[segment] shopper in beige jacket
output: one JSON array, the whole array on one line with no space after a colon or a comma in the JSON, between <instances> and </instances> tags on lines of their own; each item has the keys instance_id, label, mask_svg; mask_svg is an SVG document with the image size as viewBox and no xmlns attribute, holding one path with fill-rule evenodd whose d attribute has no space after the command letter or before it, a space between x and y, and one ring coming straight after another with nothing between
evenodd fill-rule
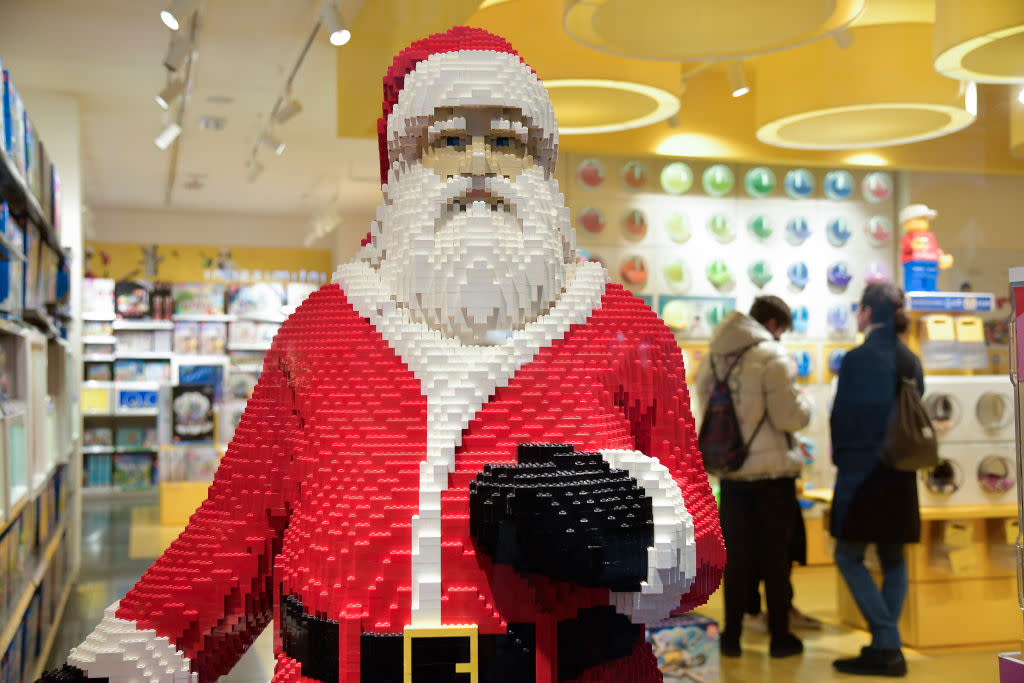
<instances>
[{"instance_id":1,"label":"shopper in beige jacket","mask_svg":"<svg viewBox=\"0 0 1024 683\"><path fill-rule=\"evenodd\" d=\"M792 433L807 426L812 413L812 400L797 387L788 353L777 340L793 324L790 309L782 299L771 295L756 298L748 316L734 310L723 319L712 336L708 357L702 363L696 376L696 391L702 405L706 406L717 375L721 378L739 358L739 365L729 374L729 386L740 429L749 446L747 458L737 470L722 475L720 517L728 555L724 578L725 624L721 638L721 653L725 656L739 656L743 618L752 588L759 575L765 581L771 656L784 657L802 652L802 642L790 632L789 616L792 593L790 578L792 564L791 543L798 522L795 483L804 461Z\"/></svg>"}]
</instances>

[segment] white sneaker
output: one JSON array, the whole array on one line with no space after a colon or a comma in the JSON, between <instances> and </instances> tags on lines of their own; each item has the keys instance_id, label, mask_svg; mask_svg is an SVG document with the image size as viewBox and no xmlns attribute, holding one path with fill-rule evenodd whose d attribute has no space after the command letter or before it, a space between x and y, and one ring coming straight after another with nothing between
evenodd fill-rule
<instances>
[{"instance_id":1,"label":"white sneaker","mask_svg":"<svg viewBox=\"0 0 1024 683\"><path fill-rule=\"evenodd\" d=\"M768 633L768 628L767 613L763 611L755 615L744 614L743 621L743 626L746 631L748 629L762 633Z\"/></svg>"}]
</instances>

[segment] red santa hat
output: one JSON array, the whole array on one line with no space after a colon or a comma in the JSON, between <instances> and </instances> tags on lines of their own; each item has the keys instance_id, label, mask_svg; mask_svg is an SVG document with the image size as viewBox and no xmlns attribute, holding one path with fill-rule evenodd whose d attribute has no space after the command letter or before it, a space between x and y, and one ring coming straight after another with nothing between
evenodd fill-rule
<instances>
[{"instance_id":1,"label":"red santa hat","mask_svg":"<svg viewBox=\"0 0 1024 683\"><path fill-rule=\"evenodd\" d=\"M402 154L404 139L417 131L439 106L494 105L516 107L521 111L529 129L547 142L540 144L536 161L553 170L557 128L550 99L535 73L522 59L505 39L478 28L456 26L444 33L435 34L415 42L397 55L383 80L383 114L378 123L381 182L386 183L391 166Z\"/></svg>"}]
</instances>

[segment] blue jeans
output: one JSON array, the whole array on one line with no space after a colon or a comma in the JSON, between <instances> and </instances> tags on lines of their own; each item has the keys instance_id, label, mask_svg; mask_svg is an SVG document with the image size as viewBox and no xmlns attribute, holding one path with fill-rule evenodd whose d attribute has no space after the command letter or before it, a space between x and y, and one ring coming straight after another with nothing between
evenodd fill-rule
<instances>
[{"instance_id":1,"label":"blue jeans","mask_svg":"<svg viewBox=\"0 0 1024 683\"><path fill-rule=\"evenodd\" d=\"M849 589L858 607L868 624L872 637L871 647L894 649L901 647L898 623L908 588L908 575L903 552L903 543L876 543L877 551L883 572L883 584L880 592L863 561L867 543L837 540L835 551L835 562Z\"/></svg>"}]
</instances>

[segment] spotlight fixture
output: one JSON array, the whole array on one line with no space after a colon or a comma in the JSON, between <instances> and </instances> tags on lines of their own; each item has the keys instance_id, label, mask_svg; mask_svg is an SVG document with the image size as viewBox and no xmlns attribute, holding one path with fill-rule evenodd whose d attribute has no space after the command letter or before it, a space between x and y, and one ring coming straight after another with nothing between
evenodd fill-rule
<instances>
[{"instance_id":1,"label":"spotlight fixture","mask_svg":"<svg viewBox=\"0 0 1024 683\"><path fill-rule=\"evenodd\" d=\"M972 117L976 117L978 113L978 101L977 86L975 82L968 82L964 90L964 108Z\"/></svg>"},{"instance_id":2,"label":"spotlight fixture","mask_svg":"<svg viewBox=\"0 0 1024 683\"><path fill-rule=\"evenodd\" d=\"M175 122L170 122L154 140L155 145L161 150L165 150L175 141L182 131L181 126Z\"/></svg>"},{"instance_id":3,"label":"spotlight fixture","mask_svg":"<svg viewBox=\"0 0 1024 683\"><path fill-rule=\"evenodd\" d=\"M160 18L165 25L172 30L177 31L180 27L196 9L200 0L173 0L168 7L160 12Z\"/></svg>"},{"instance_id":4,"label":"spotlight fixture","mask_svg":"<svg viewBox=\"0 0 1024 683\"><path fill-rule=\"evenodd\" d=\"M302 112L302 105L296 98L290 98L282 103L273 116L274 121L279 124L283 124L298 114Z\"/></svg>"},{"instance_id":5,"label":"spotlight fixture","mask_svg":"<svg viewBox=\"0 0 1024 683\"><path fill-rule=\"evenodd\" d=\"M257 179L264 169L263 165L257 159L251 159L247 164L248 170L246 178L248 183L253 183Z\"/></svg>"},{"instance_id":6,"label":"spotlight fixture","mask_svg":"<svg viewBox=\"0 0 1024 683\"><path fill-rule=\"evenodd\" d=\"M340 19L340 14L335 0L326 0L323 6L321 14L323 23L328 33L330 44L337 46L342 46L349 42L351 35L350 31L344 28Z\"/></svg>"},{"instance_id":7,"label":"spotlight fixture","mask_svg":"<svg viewBox=\"0 0 1024 683\"><path fill-rule=\"evenodd\" d=\"M169 109L171 103L183 93L185 88L184 80L175 78L169 81L156 97L156 102L165 110Z\"/></svg>"},{"instance_id":8,"label":"spotlight fixture","mask_svg":"<svg viewBox=\"0 0 1024 683\"><path fill-rule=\"evenodd\" d=\"M1017 98L1018 102L1022 105L1024 105L1024 87L1022 87L1019 92Z\"/></svg>"},{"instance_id":9,"label":"spotlight fixture","mask_svg":"<svg viewBox=\"0 0 1024 683\"><path fill-rule=\"evenodd\" d=\"M844 50L850 47L853 42L853 35L850 29L844 28L832 33L832 37L839 48Z\"/></svg>"},{"instance_id":10,"label":"spotlight fixture","mask_svg":"<svg viewBox=\"0 0 1024 683\"><path fill-rule=\"evenodd\" d=\"M733 61L728 64L727 71L731 93L732 97L737 98L745 95L751 91L745 75L742 63L741 61Z\"/></svg>"},{"instance_id":11,"label":"spotlight fixture","mask_svg":"<svg viewBox=\"0 0 1024 683\"><path fill-rule=\"evenodd\" d=\"M186 32L172 32L167 52L163 64L170 72L177 72L182 66L191 49L191 39Z\"/></svg>"},{"instance_id":12,"label":"spotlight fixture","mask_svg":"<svg viewBox=\"0 0 1024 683\"><path fill-rule=\"evenodd\" d=\"M272 150L273 150L276 155L280 156L283 152L285 148L285 143L268 131L263 133L260 139L260 142Z\"/></svg>"}]
</instances>

